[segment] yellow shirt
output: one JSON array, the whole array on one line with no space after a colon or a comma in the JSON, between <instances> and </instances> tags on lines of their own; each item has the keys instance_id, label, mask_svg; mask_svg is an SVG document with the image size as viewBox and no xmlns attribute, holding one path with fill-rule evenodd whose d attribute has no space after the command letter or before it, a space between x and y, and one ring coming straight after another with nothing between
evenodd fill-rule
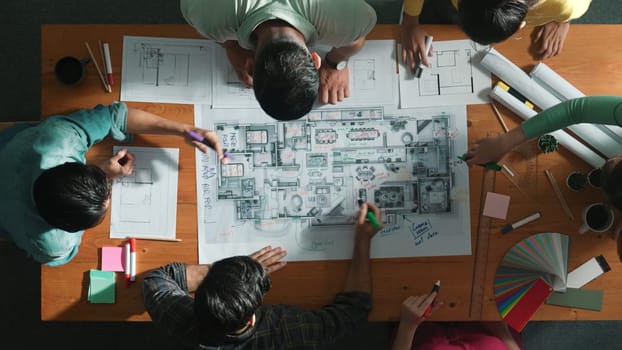
<instances>
[{"instance_id":1,"label":"yellow shirt","mask_svg":"<svg viewBox=\"0 0 622 350\"><path fill-rule=\"evenodd\" d=\"M592 0L541 0L529 10L526 19L527 25L538 26L554 21L559 22L564 22L581 17L586 12ZM424 0L404 0L404 11L407 15L414 16L419 16L422 9ZM459 0L451 0L451 2L457 9Z\"/></svg>"}]
</instances>

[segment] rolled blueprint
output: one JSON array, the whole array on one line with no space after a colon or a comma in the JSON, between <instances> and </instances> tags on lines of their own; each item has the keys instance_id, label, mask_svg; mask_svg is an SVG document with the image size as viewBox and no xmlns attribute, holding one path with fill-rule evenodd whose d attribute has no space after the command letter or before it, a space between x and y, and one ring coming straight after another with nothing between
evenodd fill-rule
<instances>
[{"instance_id":1,"label":"rolled blueprint","mask_svg":"<svg viewBox=\"0 0 622 350\"><path fill-rule=\"evenodd\" d=\"M532 79L521 69L506 58L492 47L483 57L481 61L481 65L490 71L510 86L518 91L530 101L543 110L551 107L561 102L561 101L542 86Z\"/></svg>"},{"instance_id":2,"label":"rolled blueprint","mask_svg":"<svg viewBox=\"0 0 622 350\"><path fill-rule=\"evenodd\" d=\"M583 93L553 70L547 65L539 62L529 74L533 80L547 89L562 101L586 96ZM613 138L616 142L622 146L622 128L618 126L602 125L593 125L605 132L609 137ZM578 134L581 134L580 126L577 128L573 126L569 129Z\"/></svg>"},{"instance_id":3,"label":"rolled blueprint","mask_svg":"<svg viewBox=\"0 0 622 350\"><path fill-rule=\"evenodd\" d=\"M606 160L570 135L562 130L558 130L550 133L552 135L557 139L558 143L583 160L595 168L599 168L605 164ZM489 95L526 121L538 113L528 107L524 103L517 99L509 93L498 86L491 90Z\"/></svg>"},{"instance_id":4,"label":"rolled blueprint","mask_svg":"<svg viewBox=\"0 0 622 350\"><path fill-rule=\"evenodd\" d=\"M493 48L490 48L481 61L481 65L490 71L513 88L518 91L542 110L547 109L561 102L561 100L556 97L542 86L532 79L523 71ZM607 157L611 157L618 154L620 149L620 144L609 135L599 128L591 124L582 124L568 127L581 138Z\"/></svg>"}]
</instances>

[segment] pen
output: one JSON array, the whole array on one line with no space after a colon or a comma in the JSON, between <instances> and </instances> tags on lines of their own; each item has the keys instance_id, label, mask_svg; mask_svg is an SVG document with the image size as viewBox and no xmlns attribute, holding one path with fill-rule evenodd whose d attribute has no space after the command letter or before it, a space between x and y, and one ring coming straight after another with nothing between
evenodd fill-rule
<instances>
[{"instance_id":1,"label":"pen","mask_svg":"<svg viewBox=\"0 0 622 350\"><path fill-rule=\"evenodd\" d=\"M188 135L193 139L206 145L212 149L212 150L216 151L216 150L212 144L200 134L194 131L188 131ZM231 158L231 154L230 153L229 154L225 148L223 151L224 157L229 158Z\"/></svg>"},{"instance_id":2,"label":"pen","mask_svg":"<svg viewBox=\"0 0 622 350\"><path fill-rule=\"evenodd\" d=\"M131 269L130 264L131 266L130 253L130 243L126 243L124 246L125 262L124 272L125 276L126 286L129 286L130 280Z\"/></svg>"},{"instance_id":3,"label":"pen","mask_svg":"<svg viewBox=\"0 0 622 350\"><path fill-rule=\"evenodd\" d=\"M379 228L380 226L380 225L374 213L373 212L368 210L366 214L367 219L369 220L374 228ZM358 203L360 207L362 205L364 201L360 199L358 199Z\"/></svg>"},{"instance_id":4,"label":"pen","mask_svg":"<svg viewBox=\"0 0 622 350\"><path fill-rule=\"evenodd\" d=\"M426 36L425 39L425 51L424 55L428 57L431 48L433 37L434 36ZM427 67L423 64L421 57L418 65L416 68L415 72L415 76L416 78L420 78L422 74L423 70Z\"/></svg>"},{"instance_id":5,"label":"pen","mask_svg":"<svg viewBox=\"0 0 622 350\"><path fill-rule=\"evenodd\" d=\"M503 168L494 162L487 162L489 163L482 164L478 164L478 166L481 166L491 170L499 171ZM459 159L466 162L467 160L471 158L472 157L467 157L464 155L460 155L462 156L458 156L458 160Z\"/></svg>"},{"instance_id":6,"label":"pen","mask_svg":"<svg viewBox=\"0 0 622 350\"><path fill-rule=\"evenodd\" d=\"M129 242L130 248L130 281L135 281L136 277L136 238L130 238L130 244Z\"/></svg>"},{"instance_id":7,"label":"pen","mask_svg":"<svg viewBox=\"0 0 622 350\"><path fill-rule=\"evenodd\" d=\"M434 284L431 293L438 293L440 290L441 285L440 280L437 280ZM431 314L434 304L434 301L436 298L432 302L425 311L423 317L427 317L426 318Z\"/></svg>"},{"instance_id":8,"label":"pen","mask_svg":"<svg viewBox=\"0 0 622 350\"><path fill-rule=\"evenodd\" d=\"M105 67L107 75L107 79L110 86L114 85L113 75L110 56L109 45L108 43L103 43L104 58L105 62Z\"/></svg>"},{"instance_id":9,"label":"pen","mask_svg":"<svg viewBox=\"0 0 622 350\"><path fill-rule=\"evenodd\" d=\"M508 233L512 231L517 228L541 218L541 213L539 212L535 212L537 213L531 215L516 222L510 225L508 225L502 228L501 232L504 234Z\"/></svg>"}]
</instances>

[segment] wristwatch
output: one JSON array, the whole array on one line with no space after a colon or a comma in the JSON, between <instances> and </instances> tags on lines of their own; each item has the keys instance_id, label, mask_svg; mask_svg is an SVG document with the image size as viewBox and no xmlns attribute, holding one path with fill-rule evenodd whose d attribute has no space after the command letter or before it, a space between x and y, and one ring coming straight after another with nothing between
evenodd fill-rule
<instances>
[{"instance_id":1,"label":"wristwatch","mask_svg":"<svg viewBox=\"0 0 622 350\"><path fill-rule=\"evenodd\" d=\"M337 62L336 63L329 60L328 57L328 53L327 53L324 59L324 61L328 67L334 69L338 71L344 70L347 66L348 61L346 60L341 61Z\"/></svg>"}]
</instances>

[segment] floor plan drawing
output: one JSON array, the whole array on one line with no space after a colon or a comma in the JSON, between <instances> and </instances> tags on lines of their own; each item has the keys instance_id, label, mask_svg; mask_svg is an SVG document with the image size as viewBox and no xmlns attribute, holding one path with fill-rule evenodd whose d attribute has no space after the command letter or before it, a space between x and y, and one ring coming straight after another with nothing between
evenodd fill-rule
<instances>
[{"instance_id":1,"label":"floor plan drawing","mask_svg":"<svg viewBox=\"0 0 622 350\"><path fill-rule=\"evenodd\" d=\"M214 51L213 68L213 79L212 83L213 95L213 108L261 108L255 97L253 89L248 87L240 81L229 61L226 55L225 49L221 47L216 47Z\"/></svg>"},{"instance_id":2,"label":"floor plan drawing","mask_svg":"<svg viewBox=\"0 0 622 350\"><path fill-rule=\"evenodd\" d=\"M136 156L134 170L131 175L115 179L113 182L111 200L111 223L110 238L143 237L170 239L175 237L177 198L177 187L179 150L171 148L125 147ZM117 152L123 147L115 146L113 152Z\"/></svg>"},{"instance_id":3,"label":"floor plan drawing","mask_svg":"<svg viewBox=\"0 0 622 350\"><path fill-rule=\"evenodd\" d=\"M212 67L211 63L214 43L208 40L188 39L178 39L124 36L121 100L128 101L150 101L188 103L211 103L211 89Z\"/></svg>"},{"instance_id":4,"label":"floor plan drawing","mask_svg":"<svg viewBox=\"0 0 622 350\"><path fill-rule=\"evenodd\" d=\"M404 66L400 66L400 104L401 108L431 106L449 104L484 103L486 94L490 88L490 74L479 68L478 60L473 58L480 54L479 47L472 45L470 40L458 40L454 41L433 42L434 51L432 56L428 58L432 67L424 69L420 78L415 78Z\"/></svg>"},{"instance_id":5,"label":"floor plan drawing","mask_svg":"<svg viewBox=\"0 0 622 350\"><path fill-rule=\"evenodd\" d=\"M197 153L197 182L199 197L199 262L251 251L267 244L282 246L289 251L288 260L347 259L351 253L353 223L358 211L358 199L374 203L382 208L382 218L386 226L377 236L372 253L373 257L387 257L470 254L470 216L468 196L468 170L455 156L466 151L466 111L464 107L423 110L400 110L398 114L386 115L383 107L369 107L314 110L305 118L290 122L275 122L259 110L237 110L225 111L196 106L195 124L216 131L223 145L232 155L227 165L216 164L214 157Z\"/></svg>"}]
</instances>

